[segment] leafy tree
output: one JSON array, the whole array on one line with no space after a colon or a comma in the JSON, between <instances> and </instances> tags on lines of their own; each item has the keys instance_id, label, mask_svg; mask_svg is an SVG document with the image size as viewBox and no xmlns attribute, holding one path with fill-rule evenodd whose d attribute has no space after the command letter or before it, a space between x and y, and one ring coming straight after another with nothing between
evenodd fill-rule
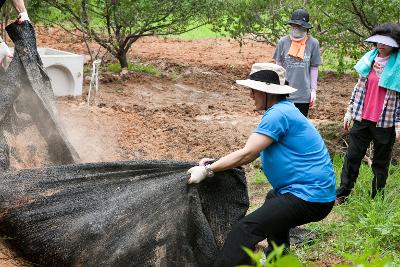
<instances>
[{"instance_id":1,"label":"leafy tree","mask_svg":"<svg viewBox=\"0 0 400 267\"><path fill-rule=\"evenodd\" d=\"M305 0L271 0L267 1L263 0L226 0L227 2L223 15L213 22L214 28L217 29L222 29L231 36L241 41L248 39L265 42L271 45L275 45L281 36L287 34L288 30L287 21L288 21L293 10L303 7Z\"/></svg>"},{"instance_id":2,"label":"leafy tree","mask_svg":"<svg viewBox=\"0 0 400 267\"><path fill-rule=\"evenodd\" d=\"M371 32L376 25L386 22L400 22L400 0L306 0L226 0L230 3L224 11L224 16L214 22L214 28L222 29L241 42L247 39L255 40L275 45L280 37L288 33L287 21L294 10L303 7L309 12L312 25L311 34L320 41L322 47L330 49L339 72L342 72L351 65L346 63L349 58L355 60L370 46L362 42Z\"/></svg>"},{"instance_id":3,"label":"leafy tree","mask_svg":"<svg viewBox=\"0 0 400 267\"><path fill-rule=\"evenodd\" d=\"M86 38L92 39L114 56L116 57L123 68L128 68L128 63L127 54L133 43L142 37L147 36L173 35L180 34L205 24L214 16L216 16L218 11L224 1L202 0L83 0L79 1L67 0L30 0L30 7L31 13L39 19L66 29L73 29L83 33Z\"/></svg>"},{"instance_id":4,"label":"leafy tree","mask_svg":"<svg viewBox=\"0 0 400 267\"><path fill-rule=\"evenodd\" d=\"M325 46L335 51L338 56L339 63L343 61L343 57L349 57L355 59L359 58L363 52L371 46L363 42L370 34L375 26L387 22L399 22L400 16L400 0L333 0L329 1L319 0L310 0L307 6L313 18L316 22L317 29L316 36Z\"/></svg>"},{"instance_id":5,"label":"leafy tree","mask_svg":"<svg viewBox=\"0 0 400 267\"><path fill-rule=\"evenodd\" d=\"M386 22L395 22L399 23L400 17L400 0L307 0L272 0L268 1L262 0L228 0L229 4L224 12L224 17L214 22L215 28L221 28L228 32L235 37L242 37L250 34L257 39L274 45L280 37L288 32L287 22L292 12L296 9L304 7L310 14L311 23L314 25L313 34L320 39L332 42L332 44L343 43L356 45L361 43L376 25Z\"/></svg>"},{"instance_id":6,"label":"leafy tree","mask_svg":"<svg viewBox=\"0 0 400 267\"><path fill-rule=\"evenodd\" d=\"M318 22L321 39L325 36L333 41L342 43L345 42L356 44L362 42L376 25L387 22L399 22L400 18L400 12L399 8L400 2L399 0L333 0L329 1L319 0L311 0L307 6L315 19Z\"/></svg>"}]
</instances>

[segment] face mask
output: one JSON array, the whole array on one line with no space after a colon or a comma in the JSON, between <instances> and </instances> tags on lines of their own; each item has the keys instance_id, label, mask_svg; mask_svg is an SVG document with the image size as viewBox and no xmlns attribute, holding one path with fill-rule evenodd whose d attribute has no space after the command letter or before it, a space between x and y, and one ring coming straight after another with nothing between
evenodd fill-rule
<instances>
[{"instance_id":1,"label":"face mask","mask_svg":"<svg viewBox=\"0 0 400 267\"><path fill-rule=\"evenodd\" d=\"M296 40L300 40L304 38L305 37L307 33L307 29L306 29L302 27L292 27L291 32L290 30L290 35L292 39Z\"/></svg>"}]
</instances>

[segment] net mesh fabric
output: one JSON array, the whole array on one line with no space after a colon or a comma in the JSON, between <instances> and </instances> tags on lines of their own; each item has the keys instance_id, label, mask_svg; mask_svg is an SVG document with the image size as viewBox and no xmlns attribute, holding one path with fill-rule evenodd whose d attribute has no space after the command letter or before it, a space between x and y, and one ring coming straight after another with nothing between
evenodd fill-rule
<instances>
[{"instance_id":1,"label":"net mesh fabric","mask_svg":"<svg viewBox=\"0 0 400 267\"><path fill-rule=\"evenodd\" d=\"M186 172L194 163L171 161L136 161L78 164L79 158L64 135L57 116L50 82L37 52L34 29L27 21L20 25L12 24L6 28L15 45L15 55L7 71L0 78L2 89L0 96L0 166L3 170L0 174L0 232L10 237L10 241L29 261L46 266L210 266L214 261L232 225L246 214L249 204L245 177L242 169L235 169L219 173L197 185L188 185ZM29 141L21 149L16 146L18 139ZM27 161L33 156L39 160L32 162ZM28 169L17 171L18 167Z\"/></svg>"}]
</instances>

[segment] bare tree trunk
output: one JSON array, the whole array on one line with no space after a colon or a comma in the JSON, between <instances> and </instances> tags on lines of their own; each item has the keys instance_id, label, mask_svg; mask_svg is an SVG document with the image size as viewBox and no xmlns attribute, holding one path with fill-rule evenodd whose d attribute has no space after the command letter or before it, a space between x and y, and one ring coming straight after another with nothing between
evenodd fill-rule
<instances>
[{"instance_id":1,"label":"bare tree trunk","mask_svg":"<svg viewBox=\"0 0 400 267\"><path fill-rule=\"evenodd\" d=\"M128 68L128 64L127 53L123 50L125 49L120 49L117 54L117 58L120 64L122 69L127 68Z\"/></svg>"}]
</instances>

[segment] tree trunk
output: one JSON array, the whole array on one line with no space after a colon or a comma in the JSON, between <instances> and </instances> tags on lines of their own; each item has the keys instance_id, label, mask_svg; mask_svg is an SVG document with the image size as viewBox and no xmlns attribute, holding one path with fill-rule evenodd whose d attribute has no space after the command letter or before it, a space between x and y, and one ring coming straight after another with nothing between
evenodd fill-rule
<instances>
[{"instance_id":1,"label":"tree trunk","mask_svg":"<svg viewBox=\"0 0 400 267\"><path fill-rule=\"evenodd\" d=\"M126 69L128 68L128 64L127 53L122 49L121 49L118 51L117 58L120 64L122 69Z\"/></svg>"}]
</instances>

